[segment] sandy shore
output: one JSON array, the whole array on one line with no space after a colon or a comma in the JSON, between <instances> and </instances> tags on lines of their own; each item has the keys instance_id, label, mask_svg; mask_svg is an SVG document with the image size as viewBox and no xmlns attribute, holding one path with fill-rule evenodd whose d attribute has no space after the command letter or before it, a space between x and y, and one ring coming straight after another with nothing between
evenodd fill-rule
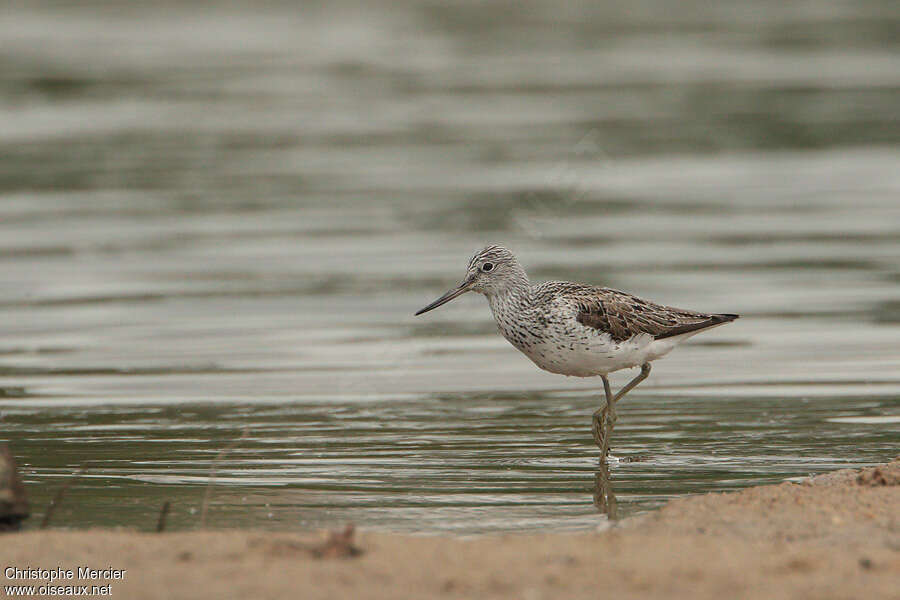
<instances>
[{"instance_id":1,"label":"sandy shore","mask_svg":"<svg viewBox=\"0 0 900 600\"><path fill-rule=\"evenodd\" d=\"M466 540L449 537L411 536L361 532L352 542L363 554L344 558L315 556L323 536L246 531L149 534L112 530L27 532L0 536L0 566L9 567L125 569L124 580L87 580L88 585L107 585L112 597L144 599L173 598L440 598L691 598L807 599L812 598L897 598L900 593L900 459L878 468L831 473L805 481L675 500L651 515L625 521L609 531L594 533L489 536ZM2 584L46 584L36 580L6 580ZM79 585L76 580L62 580L53 585Z\"/></svg>"}]
</instances>

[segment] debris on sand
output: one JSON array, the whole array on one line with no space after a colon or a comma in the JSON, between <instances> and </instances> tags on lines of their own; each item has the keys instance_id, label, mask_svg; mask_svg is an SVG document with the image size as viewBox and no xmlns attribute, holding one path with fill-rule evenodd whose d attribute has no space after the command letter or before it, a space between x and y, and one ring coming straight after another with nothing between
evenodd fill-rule
<instances>
[{"instance_id":1,"label":"debris on sand","mask_svg":"<svg viewBox=\"0 0 900 600\"><path fill-rule=\"evenodd\" d=\"M17 471L16 464L7 444L0 444L0 532L11 531L17 531L20 527L20 523L29 516L29 512L25 490Z\"/></svg>"},{"instance_id":2,"label":"debris on sand","mask_svg":"<svg viewBox=\"0 0 900 600\"><path fill-rule=\"evenodd\" d=\"M891 486L900 485L900 459L886 465L862 469L856 480L859 485L872 486Z\"/></svg>"},{"instance_id":3,"label":"debris on sand","mask_svg":"<svg viewBox=\"0 0 900 600\"><path fill-rule=\"evenodd\" d=\"M328 538L319 543L309 543L302 541L278 539L274 540L257 538L250 542L250 547L263 546L268 554L275 556L283 557L297 552L319 559L351 558L363 555L363 550L354 545L355 525L349 524L342 530L328 532Z\"/></svg>"},{"instance_id":4,"label":"debris on sand","mask_svg":"<svg viewBox=\"0 0 900 600\"><path fill-rule=\"evenodd\" d=\"M327 540L323 543L313 547L310 551L313 556L317 558L346 558L358 556L362 554L362 550L352 544L356 527L352 524L348 524L343 531L331 531Z\"/></svg>"}]
</instances>

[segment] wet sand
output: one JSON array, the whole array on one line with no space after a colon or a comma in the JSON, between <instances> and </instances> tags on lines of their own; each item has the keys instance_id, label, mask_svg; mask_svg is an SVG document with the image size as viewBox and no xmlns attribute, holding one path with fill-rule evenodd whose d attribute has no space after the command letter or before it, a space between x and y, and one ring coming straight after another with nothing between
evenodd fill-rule
<instances>
[{"instance_id":1,"label":"wet sand","mask_svg":"<svg viewBox=\"0 0 900 600\"><path fill-rule=\"evenodd\" d=\"M123 581L90 581L110 585L111 596L122 598L400 598L560 598L799 598L897 598L900 577L900 458L879 467L835 472L803 481L678 499L656 512L623 521L606 531L575 534L527 534L462 538L361 532L351 543L363 553L354 557L338 557L345 544L322 545L323 536L239 531L148 534L123 530L37 531L5 535L0 546L0 564L16 567L126 569Z\"/></svg>"}]
</instances>

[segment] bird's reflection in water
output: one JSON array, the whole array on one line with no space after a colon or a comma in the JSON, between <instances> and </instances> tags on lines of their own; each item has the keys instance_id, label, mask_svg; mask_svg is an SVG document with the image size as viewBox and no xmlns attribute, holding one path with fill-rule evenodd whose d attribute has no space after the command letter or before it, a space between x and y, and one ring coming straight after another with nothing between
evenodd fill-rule
<instances>
[{"instance_id":1,"label":"bird's reflection in water","mask_svg":"<svg viewBox=\"0 0 900 600\"><path fill-rule=\"evenodd\" d=\"M617 503L610 476L607 460L601 459L595 474L594 503L600 513L606 514L610 521L618 520Z\"/></svg>"}]
</instances>

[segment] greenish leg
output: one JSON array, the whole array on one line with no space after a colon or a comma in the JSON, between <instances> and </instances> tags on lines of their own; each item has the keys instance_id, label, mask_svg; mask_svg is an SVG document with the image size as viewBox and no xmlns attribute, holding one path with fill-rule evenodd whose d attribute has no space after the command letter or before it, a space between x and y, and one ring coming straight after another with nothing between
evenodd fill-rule
<instances>
[{"instance_id":1,"label":"greenish leg","mask_svg":"<svg viewBox=\"0 0 900 600\"><path fill-rule=\"evenodd\" d=\"M609 452L609 442L614 424L617 419L614 404L640 383L648 377L651 371L650 362L642 364L640 373L625 386L613 397L608 378L601 374L606 397L605 405L593 413L592 428L593 437L595 442L601 450L601 457L604 461Z\"/></svg>"},{"instance_id":2,"label":"greenish leg","mask_svg":"<svg viewBox=\"0 0 900 600\"><path fill-rule=\"evenodd\" d=\"M592 429L593 437L595 442L601 450L601 456L604 460L608 453L609 447L609 438L611 434L613 424L616 418L614 404L615 400L612 394L609 381L606 376L600 375L604 385L605 397L605 404L593 414L592 423Z\"/></svg>"},{"instance_id":3,"label":"greenish leg","mask_svg":"<svg viewBox=\"0 0 900 600\"><path fill-rule=\"evenodd\" d=\"M616 394L613 400L613 404L620 399L645 379L649 376L651 369L650 362L642 364L640 373Z\"/></svg>"},{"instance_id":4,"label":"greenish leg","mask_svg":"<svg viewBox=\"0 0 900 600\"><path fill-rule=\"evenodd\" d=\"M608 466L606 460L601 460L595 475L594 503L598 510L609 518L609 520L614 521L618 519L617 508L617 501L615 493L613 489Z\"/></svg>"}]
</instances>

